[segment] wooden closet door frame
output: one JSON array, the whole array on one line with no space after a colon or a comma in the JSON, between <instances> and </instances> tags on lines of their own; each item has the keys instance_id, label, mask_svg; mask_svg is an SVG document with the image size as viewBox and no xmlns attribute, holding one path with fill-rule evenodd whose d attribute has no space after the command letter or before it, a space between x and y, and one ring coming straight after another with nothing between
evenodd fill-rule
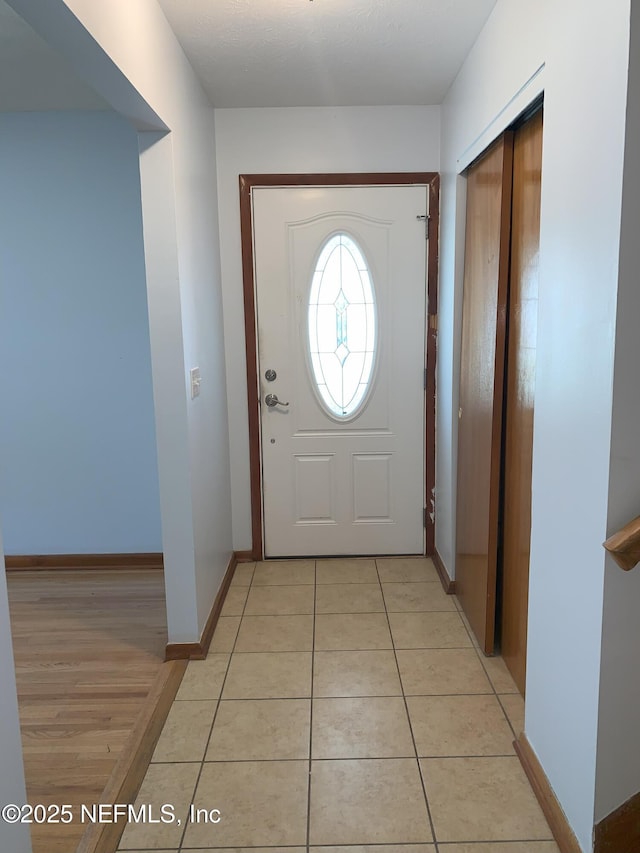
<instances>
[{"instance_id":1,"label":"wooden closet door frame","mask_svg":"<svg viewBox=\"0 0 640 853\"><path fill-rule=\"evenodd\" d=\"M494 359L489 472L482 499L488 503L488 519L485 581L475 585L473 597L465 596L465 581L472 576L461 569L464 564L460 558L461 502L465 473L458 464L456 526L456 586L463 608L485 654L494 653L496 618L497 569L498 560L503 407L510 244L512 167L513 161L513 133L508 129L482 153L466 170L467 174L502 146L501 188L498 247L497 294L495 325L495 355ZM462 396L463 386L465 331L464 305L469 301L467 278L465 270L465 292L463 296L463 331L460 376L460 391ZM458 463L460 458L462 423L458 435ZM467 265L467 243L470 232L467 228L465 243L465 268ZM464 419L464 401L460 398L461 415ZM469 215L469 196L467 196L467 218Z\"/></svg>"}]
</instances>

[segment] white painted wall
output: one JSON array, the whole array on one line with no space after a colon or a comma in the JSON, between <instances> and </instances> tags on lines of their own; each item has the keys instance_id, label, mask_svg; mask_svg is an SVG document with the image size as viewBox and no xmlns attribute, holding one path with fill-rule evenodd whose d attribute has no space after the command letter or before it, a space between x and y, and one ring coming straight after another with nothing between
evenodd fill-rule
<instances>
[{"instance_id":1,"label":"white painted wall","mask_svg":"<svg viewBox=\"0 0 640 853\"><path fill-rule=\"evenodd\" d=\"M620 272L616 318L616 338L607 534L612 534L640 513L640 397L638 375L640 360L640 338L638 331L640 308L638 224L640 220L640 165L637 160L640 147L640 9L632 3L631 38L620 256ZM621 571L611 558L607 558L604 577L604 600L595 818L597 823L640 790L640 739L638 735L638 709L640 705L640 680L638 676L638 660L640 656L640 568L630 572Z\"/></svg>"},{"instance_id":2,"label":"white painted wall","mask_svg":"<svg viewBox=\"0 0 640 853\"><path fill-rule=\"evenodd\" d=\"M12 639L9 616L6 578L1 533L0 536L0 754L2 758L2 771L0 775L0 807L9 804L21 805L26 803L26 793L19 724ZM0 819L0 848L15 853L32 853L29 827L25 824L8 824Z\"/></svg>"},{"instance_id":3,"label":"white painted wall","mask_svg":"<svg viewBox=\"0 0 640 853\"><path fill-rule=\"evenodd\" d=\"M156 418L158 448L172 448L172 452L159 455L161 486L160 492L162 513L167 611L174 627L197 624L196 581L193 558L195 547L190 469L190 457L184 358L176 356L184 351L182 312L179 277L173 167L172 135L145 132L140 134L140 165L145 247L154 246L154 251L146 251L146 263L150 325L154 332L151 338L155 406L157 412L165 412L165 417ZM182 571L174 570L182 564Z\"/></svg>"},{"instance_id":4,"label":"white painted wall","mask_svg":"<svg viewBox=\"0 0 640 853\"><path fill-rule=\"evenodd\" d=\"M532 529L526 721L526 733L585 852L590 849L594 811L604 559L601 543L606 535L613 366L629 28L629 1L621 0L604 5L594 0L500 0L442 106L443 220L441 238L441 289L439 387L454 389L450 399L441 400L438 425L438 494L448 499L442 513L452 512L455 498L455 444L458 389L456 360L446 354L459 352L459 317L461 298L460 234L455 231L462 219L458 171L513 119L513 113L544 84L545 100L536 405L534 428ZM454 525L437 525L437 547L452 571L455 550Z\"/></svg>"},{"instance_id":5,"label":"white painted wall","mask_svg":"<svg viewBox=\"0 0 640 853\"><path fill-rule=\"evenodd\" d=\"M126 121L113 112L0 113L0 305L0 397L6 416L0 419L0 504L7 554L153 552L162 550L140 197L137 134Z\"/></svg>"},{"instance_id":6,"label":"white painted wall","mask_svg":"<svg viewBox=\"0 0 640 853\"><path fill-rule=\"evenodd\" d=\"M169 640L175 643L198 640L231 555L231 516L228 442L216 187L216 161L213 111L189 63L155 0L111 0L107 5L90 0L54 0L44 5L35 0L11 0L11 4L44 38L66 56L76 70L107 102L130 118L141 131L170 129L170 144L140 134L142 198L163 535ZM187 395L188 370L200 366L202 378L201 396L192 402ZM167 204L159 209L154 206L162 196ZM153 143L160 146L153 155Z\"/></svg>"},{"instance_id":7,"label":"white painted wall","mask_svg":"<svg viewBox=\"0 0 640 853\"><path fill-rule=\"evenodd\" d=\"M229 414L233 503L233 541L236 551L251 548L251 523L248 424L238 176L247 173L375 172L396 171L439 171L439 107L343 107L336 108L228 109L216 110L219 211Z\"/></svg>"}]
</instances>

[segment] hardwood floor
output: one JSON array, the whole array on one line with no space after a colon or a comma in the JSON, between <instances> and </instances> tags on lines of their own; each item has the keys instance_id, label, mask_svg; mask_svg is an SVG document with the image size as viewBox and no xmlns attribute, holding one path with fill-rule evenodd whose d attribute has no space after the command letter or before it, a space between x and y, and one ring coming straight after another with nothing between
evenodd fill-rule
<instances>
[{"instance_id":1,"label":"hardwood floor","mask_svg":"<svg viewBox=\"0 0 640 853\"><path fill-rule=\"evenodd\" d=\"M160 570L20 571L7 573L11 620L28 799L31 804L71 804L75 818L71 824L32 825L33 853L73 853L87 825L79 822L80 805L97 803L164 659L167 636L163 576Z\"/></svg>"}]
</instances>

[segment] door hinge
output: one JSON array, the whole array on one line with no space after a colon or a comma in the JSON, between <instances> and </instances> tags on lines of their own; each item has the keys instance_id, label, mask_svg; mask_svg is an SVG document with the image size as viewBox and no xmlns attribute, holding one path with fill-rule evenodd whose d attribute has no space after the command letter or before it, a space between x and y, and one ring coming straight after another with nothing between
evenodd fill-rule
<instances>
[{"instance_id":1,"label":"door hinge","mask_svg":"<svg viewBox=\"0 0 640 853\"><path fill-rule=\"evenodd\" d=\"M423 507L423 525L426 529L427 526L428 520L428 511L427 507Z\"/></svg>"},{"instance_id":2,"label":"door hinge","mask_svg":"<svg viewBox=\"0 0 640 853\"><path fill-rule=\"evenodd\" d=\"M430 329L436 332L438 331L438 314L428 314L428 324Z\"/></svg>"},{"instance_id":3,"label":"door hinge","mask_svg":"<svg viewBox=\"0 0 640 853\"><path fill-rule=\"evenodd\" d=\"M425 366L424 373L424 377L423 384L424 390L427 390L428 386L428 371L426 367Z\"/></svg>"},{"instance_id":4,"label":"door hinge","mask_svg":"<svg viewBox=\"0 0 640 853\"><path fill-rule=\"evenodd\" d=\"M423 215L417 215L416 218L419 221L423 221L425 224L425 239L428 240L429 234L428 235L430 216L428 213Z\"/></svg>"}]
</instances>

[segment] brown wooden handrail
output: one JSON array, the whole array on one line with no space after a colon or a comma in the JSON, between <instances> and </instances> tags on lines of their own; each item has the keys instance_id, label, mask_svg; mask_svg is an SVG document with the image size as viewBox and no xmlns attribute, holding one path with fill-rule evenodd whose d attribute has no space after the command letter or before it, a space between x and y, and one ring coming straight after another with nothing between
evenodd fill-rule
<instances>
[{"instance_id":1,"label":"brown wooden handrail","mask_svg":"<svg viewBox=\"0 0 640 853\"><path fill-rule=\"evenodd\" d=\"M623 570L627 571L631 569L640 562L640 516L638 516L606 540L603 544L604 548L608 551L616 562Z\"/></svg>"}]
</instances>

